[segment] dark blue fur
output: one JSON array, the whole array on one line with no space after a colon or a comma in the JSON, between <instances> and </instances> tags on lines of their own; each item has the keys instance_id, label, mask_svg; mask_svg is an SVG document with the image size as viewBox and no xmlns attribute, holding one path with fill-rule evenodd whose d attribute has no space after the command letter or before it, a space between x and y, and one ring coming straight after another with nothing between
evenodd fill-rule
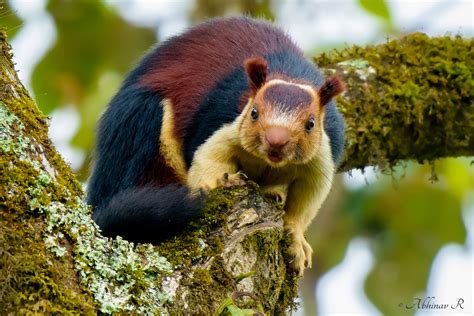
<instances>
[{"instance_id":1,"label":"dark blue fur","mask_svg":"<svg viewBox=\"0 0 474 316\"><path fill-rule=\"evenodd\" d=\"M332 157L337 167L340 164L344 148L345 128L345 123L343 118L339 111L337 110L335 101L332 101L325 105L324 129L330 140L331 149Z\"/></svg>"},{"instance_id":2,"label":"dark blue fur","mask_svg":"<svg viewBox=\"0 0 474 316\"><path fill-rule=\"evenodd\" d=\"M101 228L104 235L112 237L119 235L131 241L140 242L159 242L180 230L191 220L199 215L201 209L200 198L189 198L188 188L175 186L159 188L148 185L137 188L137 182L144 169L154 158L158 148L163 113L160 103L162 99L158 94L137 86L138 77L149 67L151 53L146 57L139 66L128 76L120 90L110 103L99 123L94 170L88 185L88 203L94 207L93 218Z\"/></svg>"},{"instance_id":3,"label":"dark blue fur","mask_svg":"<svg viewBox=\"0 0 474 316\"><path fill-rule=\"evenodd\" d=\"M183 144L185 161L188 167L191 165L194 153L199 146L203 143L217 130L224 124L231 122L240 114L238 109L241 96L248 88L248 81L243 66L237 69L216 84L215 88L205 97L188 130ZM308 80L318 87L323 84L324 79L320 72L315 66L305 59L295 55L290 52L284 51L277 54L264 56L267 61L269 73L276 72L287 75L292 78ZM334 162L338 164L340 160L344 145L344 137L345 127L343 119L341 115L337 110L333 100L325 106L326 113L325 118L325 131L330 139L331 149Z\"/></svg>"},{"instance_id":4,"label":"dark blue fur","mask_svg":"<svg viewBox=\"0 0 474 316\"><path fill-rule=\"evenodd\" d=\"M121 90L113 100L100 120L98 134L98 141L96 149L96 163L94 171L89 183L89 195L88 200L91 205L100 207L106 204L112 196L120 191L134 186L143 166L147 164L154 155L161 125L162 109L159 103L161 99L158 95L132 87L128 87Z\"/></svg>"},{"instance_id":5,"label":"dark blue fur","mask_svg":"<svg viewBox=\"0 0 474 316\"><path fill-rule=\"evenodd\" d=\"M188 167L190 166L196 149L209 138L212 134L226 123L232 122L239 114L239 102L242 95L248 88L247 78L243 66L242 66L216 84L215 88L205 97L203 102L196 113L192 123L186 132L186 136L183 143L183 148L185 161Z\"/></svg>"},{"instance_id":6,"label":"dark blue fur","mask_svg":"<svg viewBox=\"0 0 474 316\"><path fill-rule=\"evenodd\" d=\"M160 104L161 99L159 95L146 90L137 86L138 77L145 72L152 54L148 54L134 71L132 71L124 82L121 88L109 104L99 123L95 156L95 164L93 173L89 181L88 190L88 202L97 208L107 204L111 197L120 191L134 186L141 169L153 156L156 150L156 141L159 137L162 118L162 108Z\"/></svg>"}]
</instances>

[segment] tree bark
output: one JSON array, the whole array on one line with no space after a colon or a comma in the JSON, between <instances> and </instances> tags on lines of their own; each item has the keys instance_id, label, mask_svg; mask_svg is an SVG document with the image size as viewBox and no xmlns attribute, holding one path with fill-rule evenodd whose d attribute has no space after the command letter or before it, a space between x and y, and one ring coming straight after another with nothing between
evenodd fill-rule
<instances>
[{"instance_id":1,"label":"tree bark","mask_svg":"<svg viewBox=\"0 0 474 316\"><path fill-rule=\"evenodd\" d=\"M177 315L184 314L216 314L241 310L254 313L282 314L294 307L297 293L297 277L286 268L285 251L287 242L282 223L282 211L261 196L256 185L228 190L219 189L213 192L204 211L205 216L176 238L157 246L132 244L119 238L114 240L103 238L90 216L91 211L84 201L81 186L48 139L46 118L38 109L17 77L13 66L10 46L6 42L5 33L0 32L0 128L1 160L0 193L0 310L15 312L65 313L78 312L85 314L123 312L148 312ZM347 121L347 151L340 170L347 170L372 165L389 168L401 160L431 161L440 157L474 155L473 64L473 41L455 37L428 38L421 34L414 34L382 45L350 49L318 57L317 61L328 73L338 72L347 84L347 91L337 102Z\"/></svg>"}]
</instances>

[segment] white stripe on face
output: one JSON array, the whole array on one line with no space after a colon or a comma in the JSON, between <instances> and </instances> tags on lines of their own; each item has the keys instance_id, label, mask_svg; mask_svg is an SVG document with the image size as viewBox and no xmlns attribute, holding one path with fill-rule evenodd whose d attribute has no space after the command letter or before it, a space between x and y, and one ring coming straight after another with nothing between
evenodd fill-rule
<instances>
[{"instance_id":1,"label":"white stripe on face","mask_svg":"<svg viewBox=\"0 0 474 316\"><path fill-rule=\"evenodd\" d=\"M306 91L311 95L314 95L315 93L315 92L311 86L309 85L300 84L286 81L284 80L278 79L274 79L267 82L265 86L270 86L276 84L280 84L291 85L296 86Z\"/></svg>"},{"instance_id":2,"label":"white stripe on face","mask_svg":"<svg viewBox=\"0 0 474 316\"><path fill-rule=\"evenodd\" d=\"M286 127L291 130L291 127L295 125L295 124L298 120L298 116L296 113L287 111L283 111L276 109L272 112L272 113L270 117L268 117L266 121L269 126L281 126Z\"/></svg>"}]
</instances>

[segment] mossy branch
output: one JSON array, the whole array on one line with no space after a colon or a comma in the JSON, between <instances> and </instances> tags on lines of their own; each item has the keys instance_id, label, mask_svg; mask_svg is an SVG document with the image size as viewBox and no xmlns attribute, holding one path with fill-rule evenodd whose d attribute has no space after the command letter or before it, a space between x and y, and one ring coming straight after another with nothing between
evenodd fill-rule
<instances>
[{"instance_id":1,"label":"mossy branch","mask_svg":"<svg viewBox=\"0 0 474 316\"><path fill-rule=\"evenodd\" d=\"M337 100L339 108L344 115L347 125L347 139L345 157L340 169L347 170L369 166L377 166L382 169L389 169L401 160L414 160L421 163L445 157L474 156L474 40L455 36L447 36L430 38L422 33L416 33L379 45L363 47L351 47L341 51L334 51L315 58L315 62L328 73L338 73L347 85L347 92Z\"/></svg>"},{"instance_id":2,"label":"mossy branch","mask_svg":"<svg viewBox=\"0 0 474 316\"><path fill-rule=\"evenodd\" d=\"M296 278L287 271L284 258L285 238L282 227L281 212L265 201L254 187L229 191L215 191L206 208L205 217L181 235L159 246L134 245L120 239L110 240L102 237L90 216L91 209L84 203L81 186L48 139L47 122L18 79L11 60L11 51L4 34L0 31L0 143L1 147L0 184L0 310L9 312L72 313L94 314L98 310L107 313L125 311L170 314L211 314L220 309L253 311L279 314L291 307L296 293ZM343 170L373 165L388 168L400 160L411 159L421 161L450 156L473 155L473 41L455 37L428 38L419 33L377 46L350 49L318 57L316 61L329 72L340 72L349 89L338 101L348 123L347 154L342 166Z\"/></svg>"}]
</instances>

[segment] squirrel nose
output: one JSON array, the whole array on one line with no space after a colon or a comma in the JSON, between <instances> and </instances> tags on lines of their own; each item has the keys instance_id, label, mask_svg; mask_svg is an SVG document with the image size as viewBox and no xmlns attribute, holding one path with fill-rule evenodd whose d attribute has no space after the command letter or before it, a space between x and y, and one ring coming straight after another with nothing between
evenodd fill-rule
<instances>
[{"instance_id":1,"label":"squirrel nose","mask_svg":"<svg viewBox=\"0 0 474 316\"><path fill-rule=\"evenodd\" d=\"M287 129L283 127L275 126L271 126L273 127L268 128L265 133L265 138L270 146L276 149L278 149L282 147L288 143L289 141L289 134Z\"/></svg>"}]
</instances>

